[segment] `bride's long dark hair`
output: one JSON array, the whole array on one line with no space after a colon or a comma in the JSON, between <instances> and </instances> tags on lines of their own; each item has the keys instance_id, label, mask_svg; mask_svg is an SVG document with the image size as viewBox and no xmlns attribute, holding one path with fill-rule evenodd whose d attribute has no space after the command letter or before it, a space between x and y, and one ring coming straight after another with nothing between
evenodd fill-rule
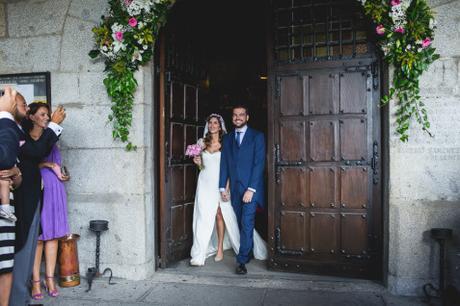
<instances>
[{"instance_id":1,"label":"bride's long dark hair","mask_svg":"<svg viewBox=\"0 0 460 306\"><path fill-rule=\"evenodd\" d=\"M209 121L213 118L216 118L219 123L220 128L219 133L219 143L221 143L222 139L222 137L224 133L220 119L217 115L211 114L213 115L208 116L206 120L207 121L209 125ZM204 143L206 148L210 147L212 142L211 133L208 131L203 140Z\"/></svg>"}]
</instances>

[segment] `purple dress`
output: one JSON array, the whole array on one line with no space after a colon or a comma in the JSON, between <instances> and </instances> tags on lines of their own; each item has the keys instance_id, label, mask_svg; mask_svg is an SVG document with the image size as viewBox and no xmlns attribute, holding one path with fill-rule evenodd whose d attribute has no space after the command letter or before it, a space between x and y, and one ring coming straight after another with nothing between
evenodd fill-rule
<instances>
[{"instance_id":1,"label":"purple dress","mask_svg":"<svg viewBox=\"0 0 460 306\"><path fill-rule=\"evenodd\" d=\"M53 171L52 169L42 167L41 172L44 187L43 194L43 205L41 213L41 222L42 234L39 236L39 240L43 240L45 241L60 238L70 233L67 215L67 198L64 183L58 179L57 175ZM47 158L43 161L56 163L61 166L61 156L59 150L55 144L51 152Z\"/></svg>"}]
</instances>

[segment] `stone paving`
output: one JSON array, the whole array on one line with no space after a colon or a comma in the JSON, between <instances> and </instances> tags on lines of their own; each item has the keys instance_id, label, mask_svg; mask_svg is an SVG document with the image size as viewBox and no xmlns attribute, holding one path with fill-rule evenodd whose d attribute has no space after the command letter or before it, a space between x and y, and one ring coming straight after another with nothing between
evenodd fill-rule
<instances>
[{"instance_id":1,"label":"stone paving","mask_svg":"<svg viewBox=\"0 0 460 306\"><path fill-rule=\"evenodd\" d=\"M85 292L87 287L84 279L79 287L60 289L61 294L57 299L46 298L41 302L46 305L78 306L95 305L107 306L154 305L265 305L270 306L274 305L341 306L383 306L387 305L398 306L402 305L413 306L426 305L419 298L409 297L398 297L390 295L382 285L371 281L299 274L273 272L266 269L264 263L256 260L251 261L248 265L248 275L244 276L235 275L233 271L235 267L234 258L231 253L227 253L223 262L215 263L212 258L208 259L205 267L190 267L187 261L183 261L171 268L157 271L151 279L143 281L130 281L119 279L115 279L116 284L110 286L106 278L98 279L94 282L91 292Z\"/></svg>"}]
</instances>

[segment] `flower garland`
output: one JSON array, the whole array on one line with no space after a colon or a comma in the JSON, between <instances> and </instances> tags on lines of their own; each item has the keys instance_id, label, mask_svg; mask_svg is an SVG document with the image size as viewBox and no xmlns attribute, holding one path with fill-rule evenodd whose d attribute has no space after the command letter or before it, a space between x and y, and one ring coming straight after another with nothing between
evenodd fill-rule
<instances>
[{"instance_id":1,"label":"flower garland","mask_svg":"<svg viewBox=\"0 0 460 306\"><path fill-rule=\"evenodd\" d=\"M133 76L140 66L149 62L153 54L154 43L160 28L166 21L167 11L175 0L109 0L109 16L102 16L102 22L93 29L96 48L88 53L90 58L104 58L106 77L103 82L112 101L110 119L113 123L112 137L126 143L127 151L137 148L129 141L129 129L132 123L132 112L137 82ZM430 136L430 124L425 106L420 97L419 78L439 56L431 45L433 38L435 24L433 13L425 0L359 0L363 6L365 12L377 25L375 30L380 40L380 45L386 61L395 67L393 82L388 95L382 98L382 103L387 104L396 97L398 102L396 113L397 132L403 142L408 140L408 130L413 117Z\"/></svg>"},{"instance_id":2,"label":"flower garland","mask_svg":"<svg viewBox=\"0 0 460 306\"><path fill-rule=\"evenodd\" d=\"M359 0L364 8L365 14L371 18L377 26L375 30L379 38L381 48L384 54L384 59L395 68L392 85L387 96L382 97L383 104L388 104L391 99L397 98L396 122L397 126L396 130L403 142L408 141L408 131L412 118L422 125L422 129L430 135L430 124L425 106L420 97L419 79L423 72L427 70L430 64L439 58L432 44L435 26L435 22L432 11L425 0Z\"/></svg>"},{"instance_id":3,"label":"flower garland","mask_svg":"<svg viewBox=\"0 0 460 306\"><path fill-rule=\"evenodd\" d=\"M96 49L89 51L89 56L94 59L98 57L104 59L106 76L103 82L112 101L111 112L108 119L113 122L113 128L112 135L114 139L119 139L123 142L127 142L126 148L128 151L137 149L129 140L129 129L132 123L132 113L134 101L134 94L137 88L137 82L133 75L140 67L150 61L153 54L154 43L160 28L166 21L166 15L169 7L173 4L173 0L109 0L109 11L108 16L103 16L100 25L92 28L96 45Z\"/></svg>"}]
</instances>

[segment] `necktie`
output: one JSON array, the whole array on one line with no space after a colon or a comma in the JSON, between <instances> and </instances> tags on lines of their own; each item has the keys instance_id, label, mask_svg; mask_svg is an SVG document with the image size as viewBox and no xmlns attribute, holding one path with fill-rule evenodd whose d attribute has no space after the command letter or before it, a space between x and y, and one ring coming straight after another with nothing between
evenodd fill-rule
<instances>
[{"instance_id":1,"label":"necktie","mask_svg":"<svg viewBox=\"0 0 460 306\"><path fill-rule=\"evenodd\" d=\"M236 140L239 147L241 143L241 134L242 132L240 131L235 132L237 133Z\"/></svg>"}]
</instances>

